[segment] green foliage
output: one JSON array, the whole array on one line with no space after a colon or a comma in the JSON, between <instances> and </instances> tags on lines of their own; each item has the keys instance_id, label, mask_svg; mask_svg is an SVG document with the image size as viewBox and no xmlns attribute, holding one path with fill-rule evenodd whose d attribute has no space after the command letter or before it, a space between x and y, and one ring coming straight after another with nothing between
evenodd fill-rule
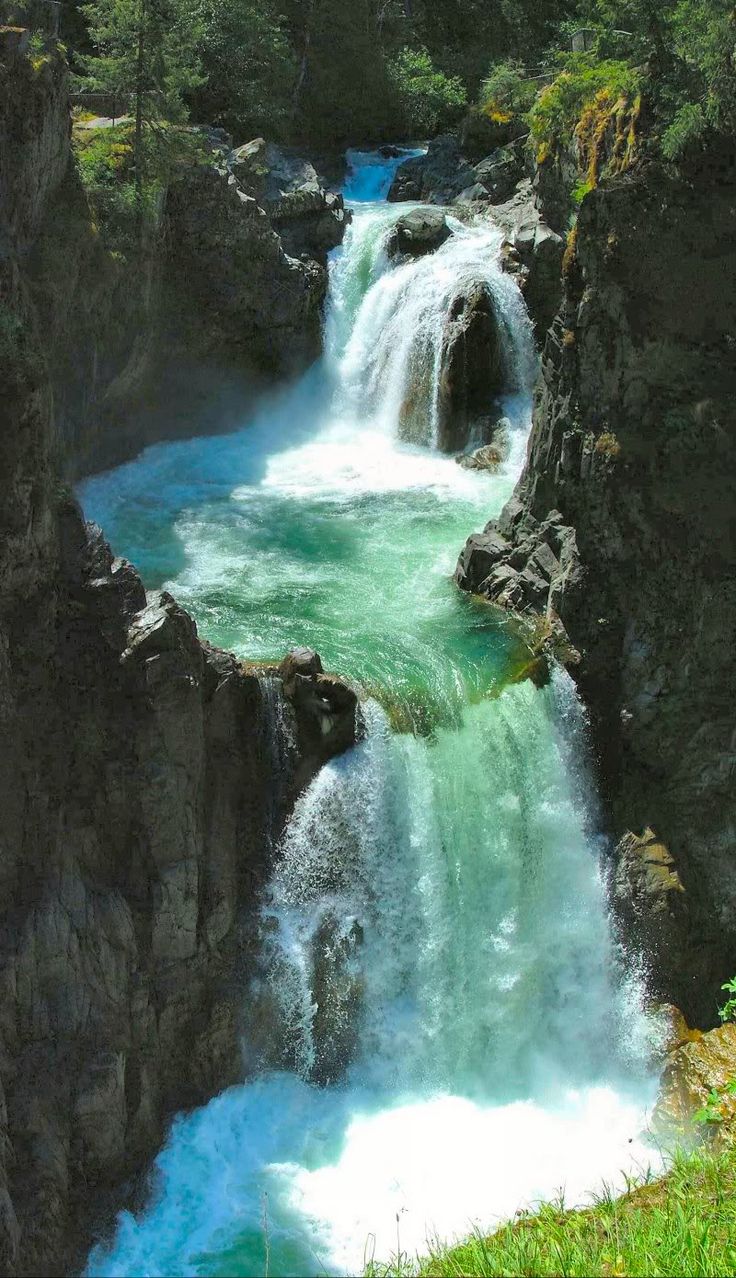
<instances>
[{"instance_id":1,"label":"green foliage","mask_svg":"<svg viewBox=\"0 0 736 1278\"><path fill-rule=\"evenodd\" d=\"M662 138L662 152L666 159L673 161L681 160L693 146L701 142L708 129L708 124L702 104L686 103L678 109L672 121L666 128Z\"/></svg>"},{"instance_id":2,"label":"green foliage","mask_svg":"<svg viewBox=\"0 0 736 1278\"><path fill-rule=\"evenodd\" d=\"M527 114L535 99L538 87L534 81L527 78L524 67L520 62L512 60L494 64L481 85L479 103L481 107L494 109L506 112L511 116Z\"/></svg>"},{"instance_id":3,"label":"green foliage","mask_svg":"<svg viewBox=\"0 0 736 1278\"><path fill-rule=\"evenodd\" d=\"M722 1022L732 1021L736 1020L736 976L722 985L721 989L732 996L726 1002L719 1010L719 1016Z\"/></svg>"},{"instance_id":4,"label":"green foliage","mask_svg":"<svg viewBox=\"0 0 736 1278\"><path fill-rule=\"evenodd\" d=\"M585 109L599 94L604 93L613 100L622 95L634 95L639 91L640 77L638 71L625 62L609 60L597 61L594 54L570 54L564 68L552 83L542 90L532 108L529 117L532 135L539 148L570 139Z\"/></svg>"},{"instance_id":5,"label":"green foliage","mask_svg":"<svg viewBox=\"0 0 736 1278\"><path fill-rule=\"evenodd\" d=\"M619 1199L605 1192L589 1210L566 1211L562 1202L543 1205L536 1214L526 1215L487 1238L478 1232L463 1244L450 1248L436 1247L428 1258L414 1261L404 1253L385 1266L371 1264L367 1271L372 1277L417 1274L449 1278L495 1278L499 1275L554 1276L605 1278L649 1278L657 1276L717 1278L736 1269L736 1156L732 1147L717 1153L704 1148L692 1154L677 1153L665 1179L647 1183Z\"/></svg>"},{"instance_id":6,"label":"green foliage","mask_svg":"<svg viewBox=\"0 0 736 1278\"><path fill-rule=\"evenodd\" d=\"M272 138L285 137L291 121L292 101L297 80L297 59L284 28L284 20L267 0L199 0L197 14L201 29L201 63L205 81L193 98L198 118L224 127L234 134L238 141L246 140L263 133Z\"/></svg>"},{"instance_id":7,"label":"green foliage","mask_svg":"<svg viewBox=\"0 0 736 1278\"><path fill-rule=\"evenodd\" d=\"M80 57L85 73L81 78L84 89L138 99L145 121L181 120L186 117L185 96L201 82L198 53L201 30L194 7L194 0L91 0L83 7L88 24L89 36L95 51Z\"/></svg>"},{"instance_id":8,"label":"green foliage","mask_svg":"<svg viewBox=\"0 0 736 1278\"><path fill-rule=\"evenodd\" d=\"M426 48L417 50L405 47L389 65L389 78L397 98L405 133L428 136L440 131L456 121L467 103L466 91L458 77L449 77L435 67Z\"/></svg>"}]
</instances>

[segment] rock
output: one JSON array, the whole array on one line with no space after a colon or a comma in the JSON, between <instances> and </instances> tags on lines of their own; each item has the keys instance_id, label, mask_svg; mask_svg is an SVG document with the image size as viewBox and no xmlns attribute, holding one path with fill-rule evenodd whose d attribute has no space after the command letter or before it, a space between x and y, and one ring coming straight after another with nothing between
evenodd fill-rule
<instances>
[{"instance_id":1,"label":"rock","mask_svg":"<svg viewBox=\"0 0 736 1278\"><path fill-rule=\"evenodd\" d=\"M458 464L465 469L476 470L484 470L496 472L504 460L502 452L496 445L485 445L468 454L461 454L455 459Z\"/></svg>"},{"instance_id":2,"label":"rock","mask_svg":"<svg viewBox=\"0 0 736 1278\"><path fill-rule=\"evenodd\" d=\"M542 222L532 227L529 223L521 223L514 236L514 246L528 272L524 290L524 297L538 336L542 337L550 327L559 309L562 296L562 263L565 245L563 239Z\"/></svg>"},{"instance_id":3,"label":"rock","mask_svg":"<svg viewBox=\"0 0 736 1278\"><path fill-rule=\"evenodd\" d=\"M388 198L392 202L421 199L437 204L448 204L464 190L475 183L475 173L462 156L456 136L448 134L439 137L430 142L426 156L410 159L398 168Z\"/></svg>"},{"instance_id":4,"label":"rock","mask_svg":"<svg viewBox=\"0 0 736 1278\"><path fill-rule=\"evenodd\" d=\"M313 981L312 990L316 1008L312 1026L315 1048L315 1061L312 1076L314 1081L324 1086L339 1081L354 1057L358 1044L360 1006L363 992L363 981L358 960L364 932L356 919L341 920L335 913L328 912L316 932L312 946Z\"/></svg>"},{"instance_id":5,"label":"rock","mask_svg":"<svg viewBox=\"0 0 736 1278\"><path fill-rule=\"evenodd\" d=\"M657 1037L657 1048L665 1058L687 1043L699 1041L703 1036L702 1031L690 1028L681 1010L673 1004L664 1003L655 1005L649 1013L649 1018L655 1029Z\"/></svg>"},{"instance_id":6,"label":"rock","mask_svg":"<svg viewBox=\"0 0 736 1278\"><path fill-rule=\"evenodd\" d=\"M443 451L454 452L464 449L472 437L475 423L487 413L489 400L505 386L505 366L502 339L490 293L481 283L456 298L450 310L443 339L438 400L439 421L438 444Z\"/></svg>"},{"instance_id":7,"label":"rock","mask_svg":"<svg viewBox=\"0 0 736 1278\"><path fill-rule=\"evenodd\" d=\"M403 254L416 257L435 251L453 235L443 212L429 208L414 210L398 219L394 225L387 242L387 251L390 257Z\"/></svg>"},{"instance_id":8,"label":"rock","mask_svg":"<svg viewBox=\"0 0 736 1278\"><path fill-rule=\"evenodd\" d=\"M478 108L473 108L462 121L459 132L459 146L462 153L471 161L476 162L520 137L528 130L524 121L516 117L505 119L494 119L492 115Z\"/></svg>"},{"instance_id":9,"label":"rock","mask_svg":"<svg viewBox=\"0 0 736 1278\"><path fill-rule=\"evenodd\" d=\"M279 674L283 681L287 695L291 695L297 676L310 678L323 673L323 668L321 659L317 653L307 647L297 647L289 652L279 667Z\"/></svg>"},{"instance_id":10,"label":"rock","mask_svg":"<svg viewBox=\"0 0 736 1278\"><path fill-rule=\"evenodd\" d=\"M684 1135L717 1142L731 1141L736 1133L736 1096L725 1089L736 1077L736 1024L730 1022L678 1047L670 1056L663 1072L658 1098L652 1117L652 1128L657 1135L677 1141ZM694 1123L693 1117L696 1112L707 1107L712 1091L720 1098L709 1105L719 1121L711 1123Z\"/></svg>"},{"instance_id":11,"label":"rock","mask_svg":"<svg viewBox=\"0 0 736 1278\"><path fill-rule=\"evenodd\" d=\"M494 566L508 554L509 544L497 531L481 534L473 534L468 540L458 562L455 574L455 579L460 588L473 593L477 593L481 585L489 576Z\"/></svg>"},{"instance_id":12,"label":"rock","mask_svg":"<svg viewBox=\"0 0 736 1278\"><path fill-rule=\"evenodd\" d=\"M523 154L518 148L508 147L496 151L476 165L474 169L476 180L487 192L491 203L502 203L511 197L517 185L524 178L524 163Z\"/></svg>"}]
</instances>

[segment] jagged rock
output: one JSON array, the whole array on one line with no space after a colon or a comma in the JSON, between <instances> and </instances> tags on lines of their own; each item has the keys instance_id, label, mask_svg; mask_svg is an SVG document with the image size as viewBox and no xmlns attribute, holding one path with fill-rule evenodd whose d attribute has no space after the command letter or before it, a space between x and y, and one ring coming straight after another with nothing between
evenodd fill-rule
<instances>
[{"instance_id":1,"label":"jagged rock","mask_svg":"<svg viewBox=\"0 0 736 1278\"><path fill-rule=\"evenodd\" d=\"M736 1024L728 1023L679 1046L670 1056L662 1076L657 1103L652 1115L652 1130L662 1138L681 1142L683 1135L717 1142L732 1141L736 1130L736 1096L726 1089L736 1077ZM718 1117L714 1123L695 1123L692 1118L696 1112L707 1107L713 1091L720 1099L711 1102L711 1109Z\"/></svg>"},{"instance_id":2,"label":"jagged rock","mask_svg":"<svg viewBox=\"0 0 736 1278\"><path fill-rule=\"evenodd\" d=\"M408 160L398 168L388 196L391 202L422 199L437 204L447 204L475 182L475 173L462 156L456 136L448 134L439 137L430 142L426 155Z\"/></svg>"},{"instance_id":3,"label":"jagged rock","mask_svg":"<svg viewBox=\"0 0 736 1278\"><path fill-rule=\"evenodd\" d=\"M435 251L453 235L444 213L430 208L414 210L398 219L393 227L386 246L389 256L405 254L414 258Z\"/></svg>"},{"instance_id":4,"label":"jagged rock","mask_svg":"<svg viewBox=\"0 0 736 1278\"><path fill-rule=\"evenodd\" d=\"M363 984L359 963L359 954L363 939L362 928L356 919L341 920L332 911L325 916L316 932L312 945L313 980L312 989L316 1009L312 1026L316 1058L312 1077L318 1084L327 1085L340 1079L353 1058L358 1044L359 1015Z\"/></svg>"},{"instance_id":5,"label":"jagged rock","mask_svg":"<svg viewBox=\"0 0 736 1278\"><path fill-rule=\"evenodd\" d=\"M518 184L524 176L524 162L523 153L518 147L506 147L496 151L474 166L476 181L487 191L491 204L502 203L510 198Z\"/></svg>"},{"instance_id":6,"label":"jagged rock","mask_svg":"<svg viewBox=\"0 0 736 1278\"><path fill-rule=\"evenodd\" d=\"M455 579L460 588L468 592L477 593L483 583L489 576L493 567L507 555L509 550L509 543L499 532L494 529L489 532L481 534L474 534L468 539L459 559L455 574Z\"/></svg>"},{"instance_id":7,"label":"jagged rock","mask_svg":"<svg viewBox=\"0 0 736 1278\"><path fill-rule=\"evenodd\" d=\"M477 470L496 471L504 460L503 451L496 445L483 445L469 454L462 454L456 457L456 461L463 469Z\"/></svg>"},{"instance_id":8,"label":"jagged rock","mask_svg":"<svg viewBox=\"0 0 736 1278\"><path fill-rule=\"evenodd\" d=\"M483 284L478 284L456 298L450 310L443 338L438 401L439 424L438 443L442 451L455 452L465 448L472 437L476 422L486 414L490 397L504 388L505 366L502 341L491 295Z\"/></svg>"},{"instance_id":9,"label":"jagged rock","mask_svg":"<svg viewBox=\"0 0 736 1278\"><path fill-rule=\"evenodd\" d=\"M538 336L542 337L551 325L559 309L562 296L562 263L565 245L562 238L543 222L527 222L518 224L513 236L513 248L526 271L523 287L524 297Z\"/></svg>"}]
</instances>

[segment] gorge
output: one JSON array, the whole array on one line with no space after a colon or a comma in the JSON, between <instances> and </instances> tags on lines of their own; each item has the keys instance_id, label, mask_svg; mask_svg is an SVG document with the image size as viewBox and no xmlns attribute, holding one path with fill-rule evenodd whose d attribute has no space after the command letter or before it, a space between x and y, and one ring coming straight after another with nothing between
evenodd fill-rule
<instances>
[{"instance_id":1,"label":"gorge","mask_svg":"<svg viewBox=\"0 0 736 1278\"><path fill-rule=\"evenodd\" d=\"M487 145L477 117L428 144L366 148L320 159L258 139L235 149L223 129L182 129L193 153L159 191L141 259L112 250L80 178L85 123L75 122L76 164L70 159L67 66L57 48L37 58L14 26L0 29L0 342L4 377L0 413L0 870L3 886L0 1142L0 1267L11 1276L52 1271L118 1274L349 1273L493 1226L564 1186L569 1203L663 1165L650 1123L664 1054L681 1043L652 1011L664 1001L708 1030L734 963L732 743L734 276L733 149L723 143L673 172L658 162L604 176L570 208L570 173L583 163L575 148L531 155L516 136ZM626 104L597 140L596 164L618 157Z\"/></svg>"},{"instance_id":2,"label":"gorge","mask_svg":"<svg viewBox=\"0 0 736 1278\"><path fill-rule=\"evenodd\" d=\"M523 455L535 366L530 327L515 282L500 269L501 232L453 223L453 234L433 254L393 264L384 248L403 208L357 202L344 246L333 261L324 366L264 407L259 418L235 435L156 447L126 467L86 482L81 495L86 511L102 522L116 547L143 564L150 584L171 589L213 639L249 658L267 659L298 637L364 688L367 740L321 772L299 800L285 832L262 914L265 957L254 987L242 989L257 1028L245 1032L245 1054L266 1073L228 1092L176 1126L153 1175L151 1204L137 1218L123 1217L114 1244L91 1253L90 1274L251 1272L264 1265L266 1237L271 1273L359 1272L368 1248L385 1257L399 1244L414 1253L436 1232L445 1237L505 1215L565 1181L571 1195L659 1158L640 1138L650 1091L646 1030L636 979L625 979L608 924L594 809L590 803L581 709L569 679L559 672L545 689L509 682L523 656L502 623L456 592L449 577L461 531L509 494ZM439 377L446 321L454 298L481 282L488 288L506 345L508 460L496 474L470 472L436 451ZM375 188L377 156L356 157L347 196ZM486 1168L485 1149L504 1153Z\"/></svg>"}]
</instances>

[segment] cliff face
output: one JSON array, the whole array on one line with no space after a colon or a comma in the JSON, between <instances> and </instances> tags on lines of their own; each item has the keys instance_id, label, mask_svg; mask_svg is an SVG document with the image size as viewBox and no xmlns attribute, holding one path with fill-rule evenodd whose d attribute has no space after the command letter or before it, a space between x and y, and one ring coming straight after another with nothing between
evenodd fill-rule
<instances>
[{"instance_id":1,"label":"cliff face","mask_svg":"<svg viewBox=\"0 0 736 1278\"><path fill-rule=\"evenodd\" d=\"M736 946L736 885L733 727L736 521L736 259L734 252L736 175L732 152L704 156L698 171L677 180L654 167L604 183L585 198L564 260L564 303L546 339L527 463L517 490L498 523L469 541L458 566L458 583L508 607L545 617L551 635L559 618L580 656L576 676L592 716L612 825L617 837L634 830L619 848L616 893L629 941L647 957L653 991L679 1002L693 1019L714 1022L714 990L730 975Z\"/></svg>"},{"instance_id":2,"label":"cliff face","mask_svg":"<svg viewBox=\"0 0 736 1278\"><path fill-rule=\"evenodd\" d=\"M9 164L3 211L13 242L26 244L24 273L43 332L44 350L54 397L57 467L69 479L122 462L151 442L242 422L243 406L279 378L296 375L317 358L321 349L321 313L327 287L326 254L342 239L348 219L341 196L327 193L306 161L286 163L282 153L260 141L233 153L226 138L203 129L188 136L191 148L196 142L200 160L183 161L159 197L140 248L108 235L86 193L71 154L65 66L51 54L38 72L24 55L7 58L3 120ZM264 190L252 194L251 175L242 153L261 147Z\"/></svg>"},{"instance_id":3,"label":"cliff face","mask_svg":"<svg viewBox=\"0 0 736 1278\"><path fill-rule=\"evenodd\" d=\"M39 240L68 178L68 121L64 66L52 55L35 68L15 43L6 41L0 77L0 341L3 375L0 415L0 897L0 1272L11 1274L62 1272L74 1265L119 1201L120 1185L154 1156L172 1112L203 1100L243 1075L237 1034L258 892L270 865L273 847L296 795L328 757L348 747L356 735L357 702L349 687L324 675L314 658L293 659L285 669L256 671L198 641L195 625L167 594L147 597L133 567L112 557L100 530L87 526L59 479L54 461L70 442L54 409L60 319L43 308L44 286L35 274ZM96 393L82 366L77 386L92 404ZM72 297L80 276L69 270Z\"/></svg>"}]
</instances>

